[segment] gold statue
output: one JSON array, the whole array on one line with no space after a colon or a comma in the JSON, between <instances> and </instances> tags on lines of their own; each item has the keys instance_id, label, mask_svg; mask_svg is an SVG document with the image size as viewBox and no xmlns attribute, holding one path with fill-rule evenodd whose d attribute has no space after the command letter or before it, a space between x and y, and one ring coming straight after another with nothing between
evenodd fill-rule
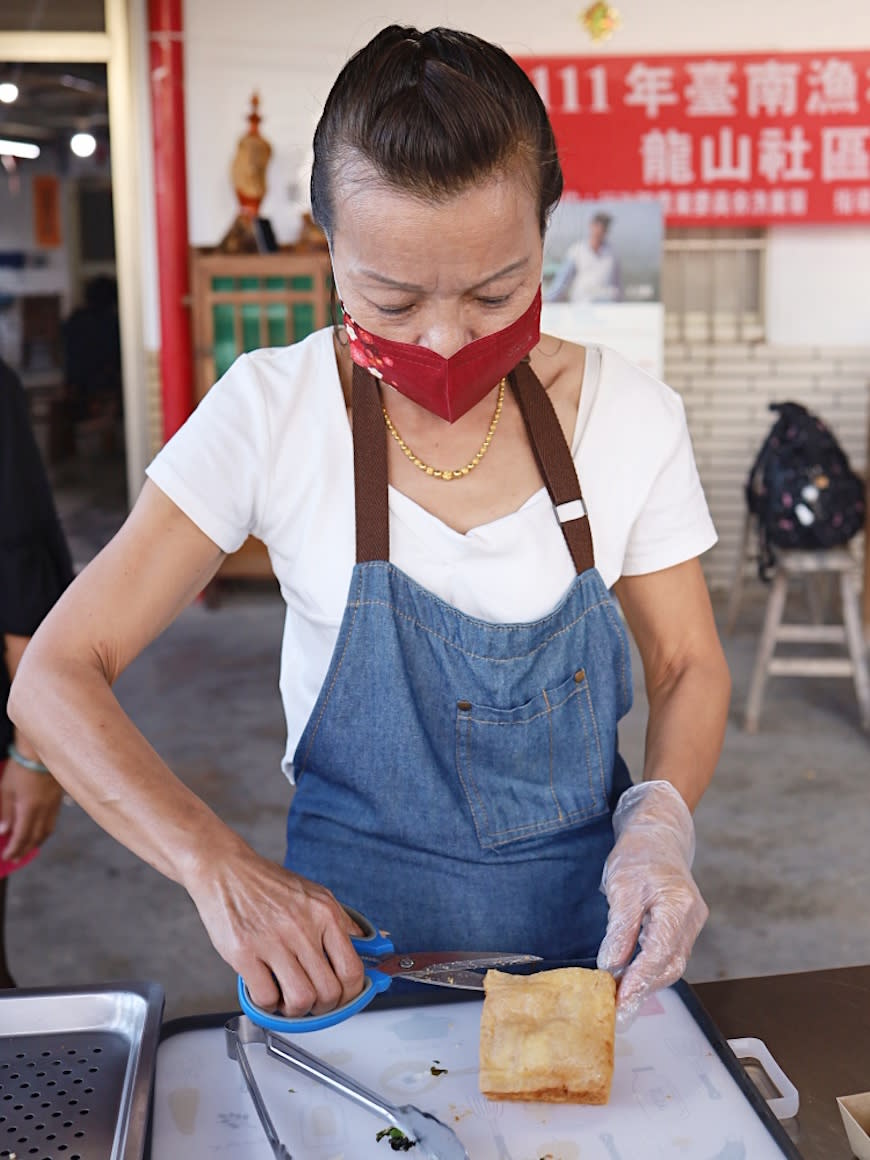
<instances>
[{"instance_id":1,"label":"gold statue","mask_svg":"<svg viewBox=\"0 0 870 1160\"><path fill-rule=\"evenodd\" d=\"M254 93L251 99L251 110L248 116L249 130L239 141L231 167L231 177L239 206L239 210L232 224L217 247L220 253L257 253L261 250L256 229L260 205L266 193L266 170L272 154L272 146L260 135L259 95Z\"/></svg>"},{"instance_id":2,"label":"gold statue","mask_svg":"<svg viewBox=\"0 0 870 1160\"><path fill-rule=\"evenodd\" d=\"M251 99L251 110L248 116L249 130L239 141L231 169L232 180L242 214L252 218L257 217L260 205L266 193L266 170L272 154L272 146L260 135L259 95L254 93Z\"/></svg>"}]
</instances>

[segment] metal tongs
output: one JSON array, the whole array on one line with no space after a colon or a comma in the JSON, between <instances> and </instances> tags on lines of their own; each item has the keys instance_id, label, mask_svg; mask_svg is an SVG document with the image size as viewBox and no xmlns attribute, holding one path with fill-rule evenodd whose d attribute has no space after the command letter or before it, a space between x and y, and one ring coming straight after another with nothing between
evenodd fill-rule
<instances>
[{"instance_id":1,"label":"metal tongs","mask_svg":"<svg viewBox=\"0 0 870 1160\"><path fill-rule=\"evenodd\" d=\"M416 1153L419 1160L469 1160L466 1150L453 1131L433 1116L412 1105L396 1106L339 1070L273 1032L259 1026L244 1015L232 1017L225 1025L226 1047L229 1057L237 1060L276 1160L293 1160L291 1154L281 1142L256 1081L245 1050L246 1044L264 1043L268 1054L390 1123L415 1142L420 1151Z\"/></svg>"}]
</instances>

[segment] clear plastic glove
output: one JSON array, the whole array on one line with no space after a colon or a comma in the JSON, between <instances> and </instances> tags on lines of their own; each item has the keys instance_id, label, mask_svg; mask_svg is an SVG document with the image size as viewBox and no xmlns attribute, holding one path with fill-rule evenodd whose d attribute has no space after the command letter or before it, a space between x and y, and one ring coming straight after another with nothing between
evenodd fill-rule
<instances>
[{"instance_id":1,"label":"clear plastic glove","mask_svg":"<svg viewBox=\"0 0 870 1160\"><path fill-rule=\"evenodd\" d=\"M668 781L647 781L630 788L621 796L613 817L615 844L604 866L601 887L609 903L608 926L597 957L597 965L620 978L617 1000L617 1028L624 1031L631 1023L647 995L676 981L684 972L693 944L710 913L691 874L695 845L693 817L680 794ZM630 962L638 941L642 951Z\"/></svg>"}]
</instances>

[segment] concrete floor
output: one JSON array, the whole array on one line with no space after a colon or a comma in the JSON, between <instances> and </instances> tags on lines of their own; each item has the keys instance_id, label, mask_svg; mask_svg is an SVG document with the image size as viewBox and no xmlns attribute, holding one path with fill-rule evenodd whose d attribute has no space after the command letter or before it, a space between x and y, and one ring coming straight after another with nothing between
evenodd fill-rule
<instances>
[{"instance_id":1,"label":"concrete floor","mask_svg":"<svg viewBox=\"0 0 870 1160\"><path fill-rule=\"evenodd\" d=\"M697 813L697 878L712 915L696 946L687 975L691 981L870 963L870 862L866 837L870 744L859 728L852 684L844 680L779 679L770 683L759 736L749 737L739 727L766 590L751 583L737 632L725 642L734 682L732 715L717 775ZM283 722L276 685L283 605L272 584L237 583L225 589L219 609L194 604L123 676L116 687L122 704L178 775L263 854L280 860L290 790L278 768L283 742ZM70 803L61 813L57 831L31 866L10 880L7 938L11 968L21 986L66 986L132 978L157 979L166 990L166 1018L234 1008L234 976L213 951L187 896L100 831L78 807ZM78 564L84 564L113 533L123 516L123 465L112 460L69 465L54 473L59 507ZM637 701L622 731L622 748L633 770L640 770L646 705L636 668Z\"/></svg>"}]
</instances>

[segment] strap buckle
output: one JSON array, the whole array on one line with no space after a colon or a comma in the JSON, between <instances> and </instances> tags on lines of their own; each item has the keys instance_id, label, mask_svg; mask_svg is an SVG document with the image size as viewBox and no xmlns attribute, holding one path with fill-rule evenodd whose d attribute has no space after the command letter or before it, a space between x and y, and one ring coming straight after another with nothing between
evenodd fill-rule
<instances>
[{"instance_id":1,"label":"strap buckle","mask_svg":"<svg viewBox=\"0 0 870 1160\"><path fill-rule=\"evenodd\" d=\"M561 525L584 517L587 513L583 500L578 498L574 500L565 502L554 506L554 510Z\"/></svg>"}]
</instances>

